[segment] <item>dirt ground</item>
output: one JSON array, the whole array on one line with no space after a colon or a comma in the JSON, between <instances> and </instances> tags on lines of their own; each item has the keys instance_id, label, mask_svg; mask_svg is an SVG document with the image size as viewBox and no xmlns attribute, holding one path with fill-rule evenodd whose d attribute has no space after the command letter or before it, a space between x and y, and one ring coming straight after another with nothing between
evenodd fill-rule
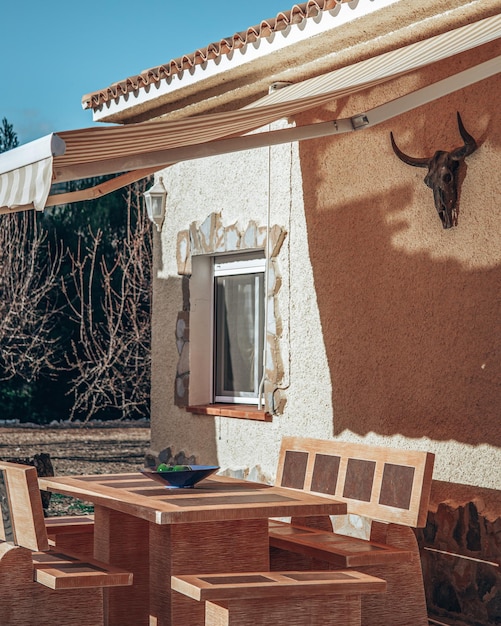
<instances>
[{"instance_id":1,"label":"dirt ground","mask_svg":"<svg viewBox=\"0 0 501 626\"><path fill-rule=\"evenodd\" d=\"M144 466L144 459L150 443L150 427L119 427L52 428L0 427L0 459L7 461L17 461L21 459L32 459L35 454L49 453L55 475L112 473L136 471ZM89 508L71 499L60 496L52 496L49 511L50 515L68 513L80 514Z\"/></svg>"},{"instance_id":2,"label":"dirt ground","mask_svg":"<svg viewBox=\"0 0 501 626\"><path fill-rule=\"evenodd\" d=\"M49 453L56 474L73 474L108 473L134 471L143 466L144 457L150 442L150 429L145 427L137 428L130 427L122 428L11 428L0 428L0 458L7 461L21 458L32 457L36 454Z\"/></svg>"}]
</instances>

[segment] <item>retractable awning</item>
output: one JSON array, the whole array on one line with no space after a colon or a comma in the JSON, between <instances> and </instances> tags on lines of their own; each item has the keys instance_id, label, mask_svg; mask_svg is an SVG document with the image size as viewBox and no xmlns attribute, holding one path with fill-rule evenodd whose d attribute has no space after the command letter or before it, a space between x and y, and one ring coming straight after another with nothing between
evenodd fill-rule
<instances>
[{"instance_id":1,"label":"retractable awning","mask_svg":"<svg viewBox=\"0 0 501 626\"><path fill-rule=\"evenodd\" d=\"M170 164L183 160L318 136L319 128L308 133L299 128L245 135L251 131L265 126L275 121L321 105L333 100L382 83L403 74L500 38L501 34L501 15L497 15L411 45L276 91L243 109L175 120L159 120L124 126L95 127L53 134L0 155L0 213L34 208L40 210L47 206L80 200L103 194L140 179ZM392 116L501 71L501 59L497 58L460 74L461 80L451 78L419 91L411 102L408 97L402 97L403 109L388 102L386 114L379 112L379 120L388 119L389 109ZM49 197L51 184L116 173L123 175L97 188ZM336 130L322 133L344 132L373 124L365 114L365 123L359 124L351 118L346 126L336 122Z\"/></svg>"}]
</instances>

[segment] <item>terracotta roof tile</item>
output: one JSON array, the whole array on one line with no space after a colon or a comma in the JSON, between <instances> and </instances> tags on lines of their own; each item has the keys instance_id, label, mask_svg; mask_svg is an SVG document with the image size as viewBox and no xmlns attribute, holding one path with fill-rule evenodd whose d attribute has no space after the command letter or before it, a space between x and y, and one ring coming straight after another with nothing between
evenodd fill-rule
<instances>
[{"instance_id":1,"label":"terracotta roof tile","mask_svg":"<svg viewBox=\"0 0 501 626\"><path fill-rule=\"evenodd\" d=\"M259 39L268 37L275 32L285 30L290 24L297 24L308 18L317 16L319 12L333 9L337 5L350 0L308 0L308 2L294 5L290 11L281 12L273 19L261 21L259 25L252 26L245 31L235 33L231 38L224 38L205 47L172 60L165 64L145 70L139 74L117 82L106 88L85 95L81 100L85 109L94 109L107 102L151 85L185 71L238 49Z\"/></svg>"}]
</instances>

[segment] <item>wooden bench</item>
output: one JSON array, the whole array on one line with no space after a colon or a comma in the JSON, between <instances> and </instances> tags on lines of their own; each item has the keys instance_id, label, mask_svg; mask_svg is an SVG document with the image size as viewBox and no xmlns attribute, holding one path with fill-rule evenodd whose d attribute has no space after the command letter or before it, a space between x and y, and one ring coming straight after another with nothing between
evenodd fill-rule
<instances>
[{"instance_id":1,"label":"wooden bench","mask_svg":"<svg viewBox=\"0 0 501 626\"><path fill-rule=\"evenodd\" d=\"M292 518L290 524L271 519L269 532L271 569L276 570L356 568L387 581L387 594L377 596L367 595L362 598L362 620L365 626L428 626L427 615L419 552L413 528L425 526L432 479L434 455L427 452L387 448L345 442L289 437L283 440L280 453L276 484L283 487L319 494L347 502L348 514L354 514L371 519L370 539L362 539L334 533L330 518Z\"/></svg>"},{"instance_id":2,"label":"wooden bench","mask_svg":"<svg viewBox=\"0 0 501 626\"><path fill-rule=\"evenodd\" d=\"M44 519L50 546L51 548L59 551L76 552L81 556L85 556L92 557L94 548L94 516L90 514L88 515L71 515L48 517Z\"/></svg>"},{"instance_id":3,"label":"wooden bench","mask_svg":"<svg viewBox=\"0 0 501 626\"><path fill-rule=\"evenodd\" d=\"M361 608L360 599L363 593L384 593L386 586L385 581L356 571L289 572L262 572L171 576L172 589L195 600L205 602L205 626L296 626L308 624L308 626L361 626Z\"/></svg>"},{"instance_id":4,"label":"wooden bench","mask_svg":"<svg viewBox=\"0 0 501 626\"><path fill-rule=\"evenodd\" d=\"M133 584L131 573L85 556L81 558L76 554L65 554L50 548L36 471L34 467L0 461L0 506L2 515L0 519L0 623L4 626L24 626L31 623L46 626L55 624L97 626L104 623L104 611L103 588Z\"/></svg>"}]
</instances>

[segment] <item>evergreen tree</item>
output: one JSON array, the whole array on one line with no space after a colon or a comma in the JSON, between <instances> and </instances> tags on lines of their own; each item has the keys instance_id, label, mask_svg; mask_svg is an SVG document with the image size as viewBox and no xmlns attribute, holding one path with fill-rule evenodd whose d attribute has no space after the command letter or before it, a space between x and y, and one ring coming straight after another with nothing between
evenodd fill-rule
<instances>
[{"instance_id":1,"label":"evergreen tree","mask_svg":"<svg viewBox=\"0 0 501 626\"><path fill-rule=\"evenodd\" d=\"M13 129L13 125L8 123L8 120L4 117L2 120L2 124L0 128L0 153L7 151L18 146L19 144L18 140L17 135Z\"/></svg>"}]
</instances>

